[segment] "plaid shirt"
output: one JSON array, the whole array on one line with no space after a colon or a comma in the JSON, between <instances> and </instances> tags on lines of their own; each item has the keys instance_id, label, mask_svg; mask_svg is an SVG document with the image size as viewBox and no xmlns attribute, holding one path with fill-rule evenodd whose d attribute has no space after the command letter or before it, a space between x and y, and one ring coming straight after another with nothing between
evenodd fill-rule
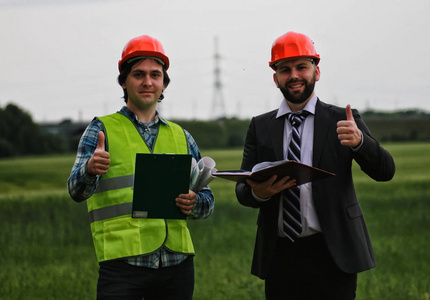
<instances>
[{"instance_id":1,"label":"plaid shirt","mask_svg":"<svg viewBox=\"0 0 430 300\"><path fill-rule=\"evenodd\" d=\"M96 149L98 140L98 133L103 127L101 121L94 119L88 126L83 134L79 143L76 160L73 166L71 174L68 180L68 188L70 196L77 202L81 202L89 198L98 186L101 176L92 176L86 173L86 165ZM172 253L163 247L154 253L147 255L138 256L126 259L128 263L139 266L153 268L166 267L176 265L180 263L188 257L180 253ZM153 149L159 126L169 126L167 122L156 114L155 118L152 122L146 123L140 122L134 113L125 106L119 112L131 120L135 125L147 145L149 149ZM206 218L212 214L214 207L214 198L212 192L207 185L202 191L196 193L196 206L188 217L188 219L201 219ZM184 129L188 143L189 153L198 161L202 158L197 145L192 136Z\"/></svg>"}]
</instances>

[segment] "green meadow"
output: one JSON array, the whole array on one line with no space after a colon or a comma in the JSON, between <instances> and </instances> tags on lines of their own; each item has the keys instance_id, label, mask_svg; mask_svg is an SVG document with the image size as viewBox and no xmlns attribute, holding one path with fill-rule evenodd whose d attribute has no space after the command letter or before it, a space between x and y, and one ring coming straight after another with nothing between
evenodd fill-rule
<instances>
[{"instance_id":1,"label":"green meadow","mask_svg":"<svg viewBox=\"0 0 430 300\"><path fill-rule=\"evenodd\" d=\"M75 203L67 194L66 182L74 160L74 155L0 159L0 299L95 299L98 267L93 248L85 203ZM354 164L354 177L357 193L370 231L378 266L372 270L359 274L358 282L357 299L393 300L416 299L430 299L430 143L403 143L383 145L393 154L397 170L393 181L378 184L367 177ZM188 221L196 250L195 265L196 281L194 299L222 300L237 299L264 299L264 282L249 274L256 230L256 210L239 205L234 195L234 183L219 178L209 184L214 191L216 202L214 214L206 220ZM205 150L201 155L214 157L218 169L236 169L240 167L242 150Z\"/></svg>"}]
</instances>

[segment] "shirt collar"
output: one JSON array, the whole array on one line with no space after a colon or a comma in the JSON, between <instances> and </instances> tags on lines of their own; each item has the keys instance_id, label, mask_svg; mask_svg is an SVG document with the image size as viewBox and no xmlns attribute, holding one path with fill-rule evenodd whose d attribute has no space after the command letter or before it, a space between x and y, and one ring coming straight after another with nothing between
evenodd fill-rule
<instances>
[{"instance_id":1,"label":"shirt collar","mask_svg":"<svg viewBox=\"0 0 430 300\"><path fill-rule=\"evenodd\" d=\"M132 122L141 123L137 117L127 106L123 106L119 112L131 120ZM159 114L157 110L155 116L154 120L148 123L148 126L150 126L154 124L156 124L160 121L164 124L168 126L170 126L166 120L159 116Z\"/></svg>"},{"instance_id":2,"label":"shirt collar","mask_svg":"<svg viewBox=\"0 0 430 300\"><path fill-rule=\"evenodd\" d=\"M283 99L277 113L276 118L284 117L287 114L292 112L286 100L284 99ZM317 101L317 97L314 92L314 94L313 95L306 105L303 109L304 110L308 111L309 113L314 115L315 113L315 109Z\"/></svg>"}]
</instances>

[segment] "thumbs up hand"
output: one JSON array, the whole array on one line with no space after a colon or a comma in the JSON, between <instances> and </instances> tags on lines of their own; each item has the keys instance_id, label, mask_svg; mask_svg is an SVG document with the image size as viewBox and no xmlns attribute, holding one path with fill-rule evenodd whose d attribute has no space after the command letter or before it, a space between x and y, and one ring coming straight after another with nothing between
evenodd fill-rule
<instances>
[{"instance_id":1,"label":"thumbs up hand","mask_svg":"<svg viewBox=\"0 0 430 300\"><path fill-rule=\"evenodd\" d=\"M340 142L343 146L356 147L360 145L362 138L362 132L358 128L352 114L351 107L348 103L346 110L346 120L337 122L337 131Z\"/></svg>"},{"instance_id":2,"label":"thumbs up hand","mask_svg":"<svg viewBox=\"0 0 430 300\"><path fill-rule=\"evenodd\" d=\"M93 155L89 160L87 164L87 173L90 175L94 175L92 176L106 174L109 167L110 161L109 157L111 157L109 153L105 151L105 144L104 146L105 137L103 131L98 132L98 143Z\"/></svg>"}]
</instances>

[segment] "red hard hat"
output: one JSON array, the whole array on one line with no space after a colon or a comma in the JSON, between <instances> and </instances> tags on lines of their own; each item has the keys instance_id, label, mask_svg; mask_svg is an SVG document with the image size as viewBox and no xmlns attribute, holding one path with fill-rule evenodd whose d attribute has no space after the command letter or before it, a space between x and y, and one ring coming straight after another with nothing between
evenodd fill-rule
<instances>
[{"instance_id":1,"label":"red hard hat","mask_svg":"<svg viewBox=\"0 0 430 300\"><path fill-rule=\"evenodd\" d=\"M122 57L118 64L119 69L121 73L121 68L122 64L131 58L135 57L142 56L156 57L160 59L164 62L165 67L166 71L169 67L169 60L164 51L162 44L156 39L146 35L144 35L132 39L126 44L124 48L122 53Z\"/></svg>"},{"instance_id":2,"label":"red hard hat","mask_svg":"<svg viewBox=\"0 0 430 300\"><path fill-rule=\"evenodd\" d=\"M312 58L315 62L316 65L318 65L320 58L319 54L316 51L314 44L311 39L307 36L303 34L294 32L288 32L276 39L272 46L271 53L271 62L270 60L269 65L272 69L276 70L276 63L288 59L294 59L303 57Z\"/></svg>"}]
</instances>

